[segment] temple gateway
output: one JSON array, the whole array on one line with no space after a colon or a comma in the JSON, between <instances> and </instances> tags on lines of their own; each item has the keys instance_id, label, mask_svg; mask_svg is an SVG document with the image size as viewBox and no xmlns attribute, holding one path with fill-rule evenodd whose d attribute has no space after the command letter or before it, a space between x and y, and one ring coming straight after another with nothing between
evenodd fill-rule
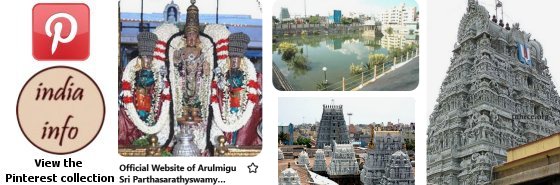
<instances>
[{"instance_id":1,"label":"temple gateway","mask_svg":"<svg viewBox=\"0 0 560 185\"><path fill-rule=\"evenodd\" d=\"M323 105L323 111L321 119L318 130L317 139L317 148L322 149L328 145L332 145L333 141L339 144L348 144L350 143L348 131L344 118L343 107L342 105Z\"/></svg>"},{"instance_id":2,"label":"temple gateway","mask_svg":"<svg viewBox=\"0 0 560 185\"><path fill-rule=\"evenodd\" d=\"M528 33L521 30L518 23L513 24L505 23L495 15L491 16L488 11L475 0L469 0L465 13L460 23L457 39L450 65L434 110L430 117L427 146L427 166L428 183L461 185L474 184L490 184L492 166L506 162L506 150L558 132L560 125L560 99L551 78L541 44ZM542 117L547 119L526 119L525 116Z\"/></svg>"}]
</instances>

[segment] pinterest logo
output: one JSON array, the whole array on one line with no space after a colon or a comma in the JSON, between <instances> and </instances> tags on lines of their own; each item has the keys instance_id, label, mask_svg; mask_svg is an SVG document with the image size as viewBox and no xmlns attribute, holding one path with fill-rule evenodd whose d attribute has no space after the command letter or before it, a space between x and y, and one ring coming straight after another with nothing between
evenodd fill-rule
<instances>
[{"instance_id":1,"label":"pinterest logo","mask_svg":"<svg viewBox=\"0 0 560 185\"><path fill-rule=\"evenodd\" d=\"M33 9L33 54L34 58L40 61L76 60L81 61L86 60L89 56L89 47L90 43L89 32L89 9L86 4L78 3L41 3L35 5Z\"/></svg>"}]
</instances>

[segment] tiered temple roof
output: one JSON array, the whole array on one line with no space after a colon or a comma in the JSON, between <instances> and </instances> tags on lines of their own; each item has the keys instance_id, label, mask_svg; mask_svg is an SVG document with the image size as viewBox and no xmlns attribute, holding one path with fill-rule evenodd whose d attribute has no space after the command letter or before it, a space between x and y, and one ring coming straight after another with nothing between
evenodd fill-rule
<instances>
[{"instance_id":1,"label":"tiered temple roof","mask_svg":"<svg viewBox=\"0 0 560 185\"><path fill-rule=\"evenodd\" d=\"M304 149L299 155L297 161L297 165L302 165L309 166L310 163L308 154Z\"/></svg>"},{"instance_id":2,"label":"tiered temple roof","mask_svg":"<svg viewBox=\"0 0 560 185\"><path fill-rule=\"evenodd\" d=\"M327 171L327 166L324 151L322 149L318 149L315 153L315 159L313 169L313 171Z\"/></svg>"},{"instance_id":3,"label":"tiered temple roof","mask_svg":"<svg viewBox=\"0 0 560 185\"><path fill-rule=\"evenodd\" d=\"M457 185L461 184L490 184L492 166L506 162L506 150L549 135L558 131L560 127L560 99L551 78L541 44L520 28L518 23L510 25L492 17L487 9L475 0L468 0L467 12L462 17L457 35L457 40L446 76L441 86L441 92L430 118L427 146L428 157L427 166L428 183ZM546 119L527 119L522 116L532 116L546 116Z\"/></svg>"},{"instance_id":4,"label":"tiered temple roof","mask_svg":"<svg viewBox=\"0 0 560 185\"><path fill-rule=\"evenodd\" d=\"M356 159L354 150L352 144L337 144L335 143L333 147L333 153L332 158L329 169L327 171L330 176L337 175L354 175L359 174L359 168L358 163Z\"/></svg>"},{"instance_id":5,"label":"tiered temple roof","mask_svg":"<svg viewBox=\"0 0 560 185\"><path fill-rule=\"evenodd\" d=\"M281 172L281 174L279 178L279 185L300 185L300 178L296 170L292 169L289 164L288 167L288 168Z\"/></svg>"}]
</instances>

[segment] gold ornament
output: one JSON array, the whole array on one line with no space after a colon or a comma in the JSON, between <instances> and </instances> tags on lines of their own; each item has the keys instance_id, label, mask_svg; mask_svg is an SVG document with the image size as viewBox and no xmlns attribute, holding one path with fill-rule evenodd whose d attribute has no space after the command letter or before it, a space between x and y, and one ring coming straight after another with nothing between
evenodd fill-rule
<instances>
[{"instance_id":1,"label":"gold ornament","mask_svg":"<svg viewBox=\"0 0 560 185\"><path fill-rule=\"evenodd\" d=\"M197 6L193 4L196 2L193 0L191 0L191 4L187 9L187 18L185 26L185 33L194 32L198 33L199 31L199 10Z\"/></svg>"},{"instance_id":2,"label":"gold ornament","mask_svg":"<svg viewBox=\"0 0 560 185\"><path fill-rule=\"evenodd\" d=\"M225 145L225 137L222 135L221 134L218 138L219 145L218 146L217 148L216 146L216 152L218 156L225 156L226 152L228 152L228 148Z\"/></svg>"},{"instance_id":3,"label":"gold ornament","mask_svg":"<svg viewBox=\"0 0 560 185\"><path fill-rule=\"evenodd\" d=\"M146 149L146 155L149 156L160 156L161 154L161 148L159 146L158 141L158 137L155 135L150 135L148 138L149 142L149 146Z\"/></svg>"}]
</instances>

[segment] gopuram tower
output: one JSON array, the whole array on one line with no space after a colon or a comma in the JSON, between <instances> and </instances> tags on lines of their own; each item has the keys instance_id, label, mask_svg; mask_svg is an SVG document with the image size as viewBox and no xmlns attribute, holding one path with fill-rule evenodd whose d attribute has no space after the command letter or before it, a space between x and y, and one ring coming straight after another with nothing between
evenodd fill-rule
<instances>
[{"instance_id":1,"label":"gopuram tower","mask_svg":"<svg viewBox=\"0 0 560 185\"><path fill-rule=\"evenodd\" d=\"M387 169L390 168L391 162L391 158L395 153L406 149L403 146L404 140L399 131L376 131L374 127L371 127L372 136L368 145L367 153L367 157L365 159L365 163L360 175L361 182L365 185L375 185L382 184L384 178L386 178L389 172ZM399 176L406 177L410 176L410 173L402 174L400 173L405 171L393 171L393 175Z\"/></svg>"},{"instance_id":2,"label":"gopuram tower","mask_svg":"<svg viewBox=\"0 0 560 185\"><path fill-rule=\"evenodd\" d=\"M541 44L521 29L517 23L511 26L495 17L491 17L488 11L475 0L468 0L467 10L460 23L451 63L441 87L438 99L430 118L427 147L428 156L428 183L457 185L478 184L490 184L492 166L504 163L506 159L506 150L549 135L558 131L560 127L560 99L551 78Z\"/></svg>"},{"instance_id":3,"label":"gopuram tower","mask_svg":"<svg viewBox=\"0 0 560 185\"><path fill-rule=\"evenodd\" d=\"M317 147L321 149L327 145L331 145L332 142L336 142L338 144L350 144L348 130L344 119L343 106L341 105L323 105L323 111L320 123L319 124L317 140Z\"/></svg>"}]
</instances>

